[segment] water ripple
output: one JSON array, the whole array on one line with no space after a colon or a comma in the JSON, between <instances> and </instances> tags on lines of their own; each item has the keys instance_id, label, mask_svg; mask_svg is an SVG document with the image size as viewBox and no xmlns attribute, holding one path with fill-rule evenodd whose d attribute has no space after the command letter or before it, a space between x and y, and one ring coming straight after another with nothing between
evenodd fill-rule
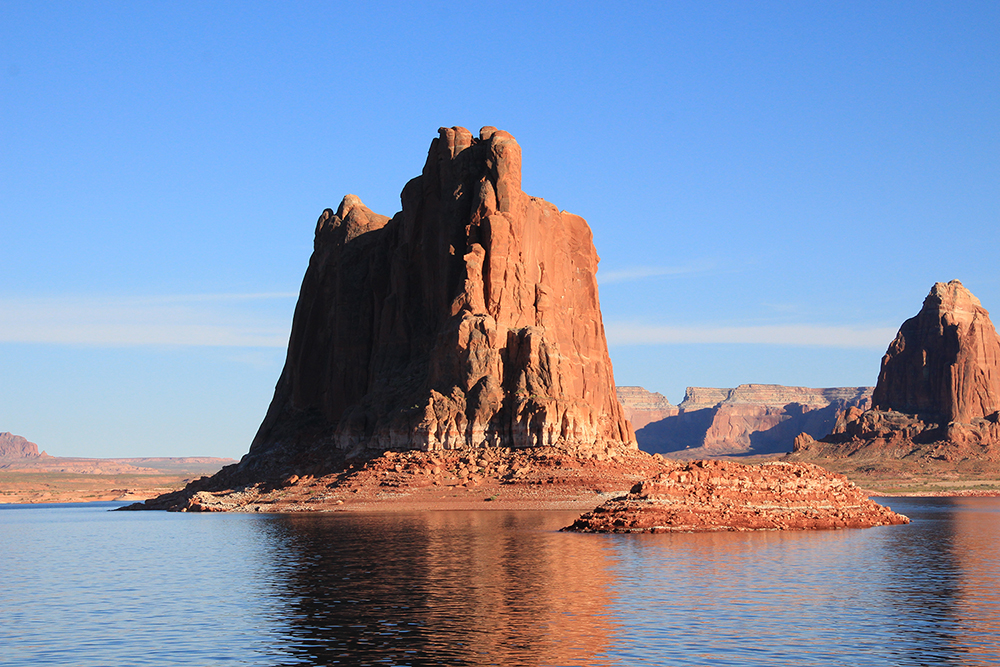
<instances>
[{"instance_id":1,"label":"water ripple","mask_svg":"<svg viewBox=\"0 0 1000 667\"><path fill-rule=\"evenodd\" d=\"M439 512L369 515L201 515L150 513L109 513L95 505L8 510L0 507L0 577L0 664L7 665L518 665L1000 665L1000 499L972 499L893 499L893 507L915 519L911 525L858 531L599 536L557 533L576 514L555 512Z\"/></svg>"}]
</instances>

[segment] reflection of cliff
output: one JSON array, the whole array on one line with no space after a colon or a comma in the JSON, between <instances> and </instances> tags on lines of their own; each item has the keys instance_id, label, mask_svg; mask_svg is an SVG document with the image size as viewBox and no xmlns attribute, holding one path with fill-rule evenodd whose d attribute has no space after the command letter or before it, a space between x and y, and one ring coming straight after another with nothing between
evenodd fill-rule
<instances>
[{"instance_id":1,"label":"reflection of cliff","mask_svg":"<svg viewBox=\"0 0 1000 667\"><path fill-rule=\"evenodd\" d=\"M960 629L956 633L956 644L973 655L976 664L1000 664L1000 525L996 498L947 498L959 510L953 514L954 536L952 547L955 558L961 569L961 576L958 582L959 598L956 604L956 616L961 619Z\"/></svg>"},{"instance_id":2,"label":"reflection of cliff","mask_svg":"<svg viewBox=\"0 0 1000 667\"><path fill-rule=\"evenodd\" d=\"M867 406L870 402L872 387L824 388L820 389L774 385L748 384L732 389L689 387L676 415L653 422L636 431L636 437L642 450L662 453L683 452L685 456L696 457L737 454L759 454L791 451L794 437L803 431L821 438L832 431L838 412L851 406Z\"/></svg>"},{"instance_id":3,"label":"reflection of cliff","mask_svg":"<svg viewBox=\"0 0 1000 667\"><path fill-rule=\"evenodd\" d=\"M556 664L599 665L610 664L596 657L606 650L617 629L609 619L609 593L612 583L603 541L551 532L572 520L576 513L442 512L438 513L331 516L284 516L276 518L285 534L287 547L275 555L276 566L287 572L286 588L276 593L288 601L290 664L305 660L312 664L400 664L419 665Z\"/></svg>"}]
</instances>

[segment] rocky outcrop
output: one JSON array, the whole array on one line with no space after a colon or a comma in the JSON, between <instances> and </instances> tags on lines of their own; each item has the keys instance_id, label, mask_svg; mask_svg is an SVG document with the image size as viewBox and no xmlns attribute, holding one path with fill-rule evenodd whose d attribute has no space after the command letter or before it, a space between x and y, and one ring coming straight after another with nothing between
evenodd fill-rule
<instances>
[{"instance_id":1,"label":"rocky outcrop","mask_svg":"<svg viewBox=\"0 0 1000 667\"><path fill-rule=\"evenodd\" d=\"M864 493L845 478L811 464L774 462L751 466L725 461L697 461L686 464L676 464L673 470L661 473L649 480L637 483L628 494L611 500L584 515L564 530L605 533L782 530L801 530L857 528L908 523L910 519L868 499Z\"/></svg>"},{"instance_id":2,"label":"rocky outcrop","mask_svg":"<svg viewBox=\"0 0 1000 667\"><path fill-rule=\"evenodd\" d=\"M840 411L853 406L867 406L872 392L872 387L820 388L792 387L777 385L745 384L733 389L691 387L687 389L684 401L679 405L677 414L651 423L635 432L640 446L646 451L678 455L689 458L742 454L784 453L791 451L795 435L804 432L819 438L830 432Z\"/></svg>"},{"instance_id":3,"label":"rocky outcrop","mask_svg":"<svg viewBox=\"0 0 1000 667\"><path fill-rule=\"evenodd\" d=\"M935 283L916 316L905 321L883 358L877 385L873 393L871 409L852 408L841 413L831 434L817 441L814 436L803 435L796 439L792 458L830 458L855 457L859 459L904 458L953 462L974 458L995 461L1000 458L1000 340L987 312L976 298L956 279L948 283Z\"/></svg>"},{"instance_id":4,"label":"rocky outcrop","mask_svg":"<svg viewBox=\"0 0 1000 667\"><path fill-rule=\"evenodd\" d=\"M990 416L1000 410L1000 340L987 312L976 297L957 280L946 283L936 283L926 298L919 313L904 322L884 357L873 399L873 407L878 410L921 415L937 421L968 423Z\"/></svg>"},{"instance_id":5,"label":"rocky outcrop","mask_svg":"<svg viewBox=\"0 0 1000 667\"><path fill-rule=\"evenodd\" d=\"M549 446L585 454L635 446L634 436L617 399L599 305L596 272L599 261L586 220L521 191L521 148L510 134L487 126L476 137L462 127L443 128L432 142L422 174L408 182L401 193L402 210L391 218L371 212L356 196L346 195L337 210L324 210L317 224L313 251L296 306L286 362L270 406L246 457L225 479L249 481L331 469L349 459L391 450L440 450L495 447L523 448Z\"/></svg>"},{"instance_id":6,"label":"rocky outcrop","mask_svg":"<svg viewBox=\"0 0 1000 667\"><path fill-rule=\"evenodd\" d=\"M677 415L679 411L678 407L670 403L662 394L651 392L639 386L617 386L616 390L617 396L622 405L625 415L635 430L641 429L649 423Z\"/></svg>"},{"instance_id":7,"label":"rocky outcrop","mask_svg":"<svg viewBox=\"0 0 1000 667\"><path fill-rule=\"evenodd\" d=\"M0 432L0 459L36 459L40 457L47 456L45 452L39 453L38 446L34 443L21 436L15 435L9 432Z\"/></svg>"}]
</instances>

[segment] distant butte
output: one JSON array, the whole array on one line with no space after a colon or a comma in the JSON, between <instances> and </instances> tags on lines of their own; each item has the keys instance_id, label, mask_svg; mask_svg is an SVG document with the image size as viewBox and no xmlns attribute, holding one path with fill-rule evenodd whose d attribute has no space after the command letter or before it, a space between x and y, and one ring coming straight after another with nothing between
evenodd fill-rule
<instances>
[{"instance_id":1,"label":"distant butte","mask_svg":"<svg viewBox=\"0 0 1000 667\"><path fill-rule=\"evenodd\" d=\"M39 453L37 444L29 441L24 437L7 432L0 432L0 460L5 459L35 459L48 456L45 452Z\"/></svg>"},{"instance_id":2,"label":"distant butte","mask_svg":"<svg viewBox=\"0 0 1000 667\"><path fill-rule=\"evenodd\" d=\"M792 458L813 460L850 458L856 461L865 459L904 460L937 466L1000 460L1000 340L988 314L976 297L957 280L933 285L918 314L904 322L883 358L870 409L851 408L840 415L832 434L818 441L806 435L797 437Z\"/></svg>"}]
</instances>

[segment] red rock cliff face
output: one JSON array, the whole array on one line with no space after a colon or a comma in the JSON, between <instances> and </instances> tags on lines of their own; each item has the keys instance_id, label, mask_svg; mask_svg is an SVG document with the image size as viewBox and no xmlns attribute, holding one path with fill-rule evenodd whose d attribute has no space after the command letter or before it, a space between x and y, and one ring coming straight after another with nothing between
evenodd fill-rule
<instances>
[{"instance_id":1,"label":"red rock cliff face","mask_svg":"<svg viewBox=\"0 0 1000 667\"><path fill-rule=\"evenodd\" d=\"M947 283L935 283L916 316L904 322L884 357L873 399L874 406L881 410L923 415L949 422L970 423L1000 410L1000 340L987 312L976 297L957 280Z\"/></svg>"},{"instance_id":2,"label":"red rock cliff face","mask_svg":"<svg viewBox=\"0 0 1000 667\"><path fill-rule=\"evenodd\" d=\"M809 433L796 437L793 458L902 459L936 465L968 461L999 461L1000 454L1000 341L987 312L976 298L957 280L933 285L918 315L904 322L883 359L871 409L849 408L839 415L832 433L817 441Z\"/></svg>"},{"instance_id":3,"label":"red rock cliff face","mask_svg":"<svg viewBox=\"0 0 1000 667\"><path fill-rule=\"evenodd\" d=\"M487 126L477 138L464 128L443 128L431 145L422 175L410 181L401 192L402 211L391 219L369 211L356 196L346 196L336 213L326 209L318 221L313 252L295 311L287 359L272 403L243 465L310 449L335 450L351 455L381 450L554 446L566 449L635 447L634 436L617 399L599 306L596 276L598 260L587 221L521 191L521 149L510 134Z\"/></svg>"},{"instance_id":4,"label":"red rock cliff face","mask_svg":"<svg viewBox=\"0 0 1000 667\"><path fill-rule=\"evenodd\" d=\"M652 422L661 420L678 414L679 408L671 403L662 394L651 392L642 387L634 386L617 386L616 391L617 397L621 403L627 418L635 430L640 429Z\"/></svg>"},{"instance_id":5,"label":"red rock cliff face","mask_svg":"<svg viewBox=\"0 0 1000 667\"><path fill-rule=\"evenodd\" d=\"M21 436L15 435L9 432L0 432L0 458L37 458L41 456L38 449L37 445Z\"/></svg>"},{"instance_id":6,"label":"red rock cliff face","mask_svg":"<svg viewBox=\"0 0 1000 667\"><path fill-rule=\"evenodd\" d=\"M746 384L733 389L689 387L677 414L648 424L636 434L641 447L647 451L668 454L675 453L686 458L751 453L760 454L792 451L795 436L803 431L818 438L830 432L834 426L838 412L850 406L868 406L872 387L817 388L791 387L778 385Z\"/></svg>"}]
</instances>

